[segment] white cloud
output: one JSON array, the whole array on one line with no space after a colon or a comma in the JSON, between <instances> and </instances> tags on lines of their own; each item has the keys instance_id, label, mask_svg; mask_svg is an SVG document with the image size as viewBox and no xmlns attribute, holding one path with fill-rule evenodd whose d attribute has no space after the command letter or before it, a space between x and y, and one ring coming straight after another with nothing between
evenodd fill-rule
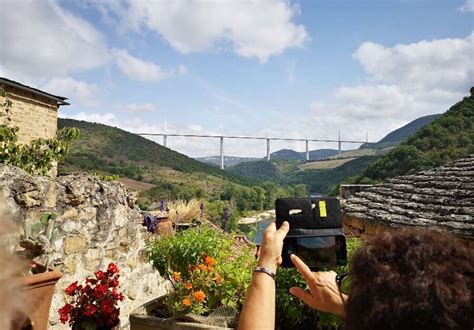
<instances>
[{"instance_id":1,"label":"white cloud","mask_svg":"<svg viewBox=\"0 0 474 330\"><path fill-rule=\"evenodd\" d=\"M451 38L428 41L424 40L416 43L408 44L399 44L389 48L373 42L364 42L353 55L361 64L367 73L375 80L380 82L402 84L408 88L423 89L441 88L448 90L458 90L466 87L474 75L474 32L465 38Z\"/></svg>"},{"instance_id":2,"label":"white cloud","mask_svg":"<svg viewBox=\"0 0 474 330\"><path fill-rule=\"evenodd\" d=\"M94 84L90 84L83 81L76 80L70 77L64 78L60 78L56 77L51 79L41 86L41 89L45 91L50 93L67 97L72 104L79 103L79 105L83 105L89 107L95 107L100 104L97 98L98 87Z\"/></svg>"},{"instance_id":3,"label":"white cloud","mask_svg":"<svg viewBox=\"0 0 474 330\"><path fill-rule=\"evenodd\" d=\"M125 50L114 49L113 52L117 65L122 72L130 78L134 80L147 82L164 80L175 76L184 74L188 71L184 65L180 65L176 68L164 69L152 62L146 61L131 55Z\"/></svg>"},{"instance_id":4,"label":"white cloud","mask_svg":"<svg viewBox=\"0 0 474 330\"><path fill-rule=\"evenodd\" d=\"M49 1L2 1L0 13L0 39L2 45L0 49L0 70L3 74L16 79L24 77L38 77L45 78L65 76L72 72L96 68L104 64L108 59L106 46L102 34L91 25L82 19L61 8L54 0Z\"/></svg>"},{"instance_id":5,"label":"white cloud","mask_svg":"<svg viewBox=\"0 0 474 330\"><path fill-rule=\"evenodd\" d=\"M459 9L460 11L465 12L474 12L474 0L466 0L466 1Z\"/></svg>"},{"instance_id":6,"label":"white cloud","mask_svg":"<svg viewBox=\"0 0 474 330\"><path fill-rule=\"evenodd\" d=\"M75 114L70 114L62 110L65 110L61 108L61 112L59 114L59 118L66 118L85 121L96 123L99 123L111 126L118 127L120 126L119 121L116 116L112 113L107 113L103 114L95 113L90 114L82 112Z\"/></svg>"},{"instance_id":7,"label":"white cloud","mask_svg":"<svg viewBox=\"0 0 474 330\"><path fill-rule=\"evenodd\" d=\"M293 18L299 13L300 9L298 5L291 6L288 2L282 0L268 1L236 1L204 2L196 0L154 1L128 0L125 5L107 5L107 11L101 6L101 11L110 22L113 13L120 19L119 28L126 26L137 31L144 27L157 33L179 52L186 53L204 51L216 48L223 49L230 45L238 55L248 58L256 58L263 62L267 61L270 56L282 53L285 49L293 47L301 47L309 40L309 36L304 26L293 23Z\"/></svg>"},{"instance_id":8,"label":"white cloud","mask_svg":"<svg viewBox=\"0 0 474 330\"><path fill-rule=\"evenodd\" d=\"M314 128L319 132L328 134L335 128L341 129L343 137L357 137L368 131L370 140L377 141L389 132L421 116L443 112L468 93L469 88L474 84L473 42L474 33L464 38L453 38L419 42L411 44L401 44L390 47L371 42L365 42L358 48L354 55L367 73L367 83L353 86L340 86L325 100L314 102L310 105L314 120Z\"/></svg>"},{"instance_id":9,"label":"white cloud","mask_svg":"<svg viewBox=\"0 0 474 330\"><path fill-rule=\"evenodd\" d=\"M140 104L132 103L123 107L123 111L133 113L138 113L151 112L156 110L157 108L154 104L148 103Z\"/></svg>"}]
</instances>

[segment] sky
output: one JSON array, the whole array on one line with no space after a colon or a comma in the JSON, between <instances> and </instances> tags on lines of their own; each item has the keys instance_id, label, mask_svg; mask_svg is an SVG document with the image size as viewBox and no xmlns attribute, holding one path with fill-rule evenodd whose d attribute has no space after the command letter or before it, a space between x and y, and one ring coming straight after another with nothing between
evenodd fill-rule
<instances>
[{"instance_id":1,"label":"sky","mask_svg":"<svg viewBox=\"0 0 474 330\"><path fill-rule=\"evenodd\" d=\"M69 99L71 106L60 107L59 116L107 124L132 132L161 133L166 129L169 133L189 133L266 136L324 139L337 139L339 130L343 140L364 140L377 141L391 131L421 116L443 112L467 94L474 81L474 0L404 0L250 1L176 0L156 1L134 0L111 1L87 0L0 0L0 75ZM168 147L193 157L215 155L219 153L219 140L210 139L168 137ZM224 140L225 155L263 157L266 151L265 141ZM287 148L304 151L304 142L272 142L272 151ZM311 142L310 149L337 148L337 144ZM359 145L343 144L343 149L355 148Z\"/></svg>"}]
</instances>

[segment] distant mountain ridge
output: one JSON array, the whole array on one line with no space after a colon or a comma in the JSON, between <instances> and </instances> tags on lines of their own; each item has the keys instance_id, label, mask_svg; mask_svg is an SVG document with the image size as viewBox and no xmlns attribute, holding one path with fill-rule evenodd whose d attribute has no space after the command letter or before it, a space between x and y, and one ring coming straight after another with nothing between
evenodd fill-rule
<instances>
[{"instance_id":1,"label":"distant mountain ridge","mask_svg":"<svg viewBox=\"0 0 474 330\"><path fill-rule=\"evenodd\" d=\"M299 152L289 149L281 149L281 150L274 152L270 154L270 158L274 160L295 160L302 161L306 160L306 152ZM318 149L314 150L309 150L309 160L316 160L325 158L333 156L339 153L337 149Z\"/></svg>"},{"instance_id":2,"label":"distant mountain ridge","mask_svg":"<svg viewBox=\"0 0 474 330\"><path fill-rule=\"evenodd\" d=\"M228 156L224 156L224 166L227 167L236 165L243 162L248 162L260 160L260 158L252 157L248 157ZM220 156L209 156L205 157L198 157L194 158L195 160L208 164L216 166L220 166L221 162L221 160Z\"/></svg>"},{"instance_id":3,"label":"distant mountain ridge","mask_svg":"<svg viewBox=\"0 0 474 330\"><path fill-rule=\"evenodd\" d=\"M367 143L362 145L359 149L366 148L380 149L389 147L397 145L402 141L407 139L413 134L423 127L442 116L442 114L432 114L434 115L429 115L418 118L399 128L393 131L386 135L386 136L376 143Z\"/></svg>"},{"instance_id":4,"label":"distant mountain ridge","mask_svg":"<svg viewBox=\"0 0 474 330\"><path fill-rule=\"evenodd\" d=\"M311 193L320 194L326 194L333 190L337 185L349 178L360 174L371 164L382 158L388 152L390 148L395 148L400 142L411 139L410 136L433 123L443 118L441 114L436 114L419 118L388 134L378 142L373 144L363 146L359 149L350 151L346 151L339 155L337 150L329 149L335 152L335 156L326 156L332 158L338 157L345 158L343 157L356 158L334 168L326 169L303 169L299 166L304 160L304 153L299 153L292 150L284 150L281 152L277 152L281 158L290 157L294 160L287 160L286 162L293 162L293 166L289 165L283 166L279 163L284 161L273 158L272 162L263 161L248 163L241 163L228 169L228 170L240 175L263 181L267 180L287 184L305 183L309 188ZM368 146L372 150L372 154L363 155L363 151L368 150ZM328 160L318 160L315 162L324 162ZM344 156L345 152L349 156Z\"/></svg>"}]
</instances>

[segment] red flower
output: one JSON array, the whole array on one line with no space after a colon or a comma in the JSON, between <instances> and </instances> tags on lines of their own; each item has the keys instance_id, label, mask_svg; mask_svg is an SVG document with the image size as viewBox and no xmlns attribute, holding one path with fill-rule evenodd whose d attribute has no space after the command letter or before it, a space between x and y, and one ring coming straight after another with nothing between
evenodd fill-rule
<instances>
[{"instance_id":1,"label":"red flower","mask_svg":"<svg viewBox=\"0 0 474 330\"><path fill-rule=\"evenodd\" d=\"M76 292L78 288L78 282L76 281L72 283L65 289L66 294L70 296L73 296Z\"/></svg>"},{"instance_id":2,"label":"red flower","mask_svg":"<svg viewBox=\"0 0 474 330\"><path fill-rule=\"evenodd\" d=\"M95 290L95 294L97 298L97 299L101 300L108 292L108 286L103 284L100 284L96 286Z\"/></svg>"},{"instance_id":3,"label":"red flower","mask_svg":"<svg viewBox=\"0 0 474 330\"><path fill-rule=\"evenodd\" d=\"M117 274L119 271L118 267L113 263L110 263L107 270L108 272L113 274Z\"/></svg>"},{"instance_id":4,"label":"red flower","mask_svg":"<svg viewBox=\"0 0 474 330\"><path fill-rule=\"evenodd\" d=\"M114 310L114 303L109 299L107 299L103 301L100 307L102 311L106 317L112 314Z\"/></svg>"},{"instance_id":5,"label":"red flower","mask_svg":"<svg viewBox=\"0 0 474 330\"><path fill-rule=\"evenodd\" d=\"M94 305L90 304L89 304L85 307L84 312L84 316L93 316L97 311L96 307Z\"/></svg>"},{"instance_id":6,"label":"red flower","mask_svg":"<svg viewBox=\"0 0 474 330\"><path fill-rule=\"evenodd\" d=\"M102 271L98 270L100 271L95 272L94 274L98 280L103 280L106 276L106 274Z\"/></svg>"},{"instance_id":7,"label":"red flower","mask_svg":"<svg viewBox=\"0 0 474 330\"><path fill-rule=\"evenodd\" d=\"M58 310L58 311L60 315L60 321L65 324L69 319L69 317L73 307L71 304L67 304Z\"/></svg>"},{"instance_id":8,"label":"red flower","mask_svg":"<svg viewBox=\"0 0 474 330\"><path fill-rule=\"evenodd\" d=\"M118 323L120 310L117 306L118 302L123 300L124 296L118 292L119 280L119 270L115 264L112 263L108 266L107 271L98 271L94 273L95 277L86 277L84 286L78 285L77 281L68 286L65 291L71 298L71 303L65 305L58 310L61 322L64 323L69 322L70 327L74 324L85 320L89 321L98 328L113 327Z\"/></svg>"}]
</instances>

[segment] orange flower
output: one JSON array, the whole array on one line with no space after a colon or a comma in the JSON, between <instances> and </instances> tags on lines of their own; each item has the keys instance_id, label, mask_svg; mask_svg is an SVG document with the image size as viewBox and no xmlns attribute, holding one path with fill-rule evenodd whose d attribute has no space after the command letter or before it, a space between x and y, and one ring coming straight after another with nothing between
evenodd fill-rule
<instances>
[{"instance_id":1,"label":"orange flower","mask_svg":"<svg viewBox=\"0 0 474 330\"><path fill-rule=\"evenodd\" d=\"M202 264L200 264L196 267L202 271L206 271L207 269L206 265Z\"/></svg>"},{"instance_id":2,"label":"orange flower","mask_svg":"<svg viewBox=\"0 0 474 330\"><path fill-rule=\"evenodd\" d=\"M214 272L215 271L214 267L207 267L207 271L210 272Z\"/></svg>"},{"instance_id":3,"label":"orange flower","mask_svg":"<svg viewBox=\"0 0 474 330\"><path fill-rule=\"evenodd\" d=\"M204 259L204 261L207 265L212 267L213 266L216 264L216 259L212 257L206 256Z\"/></svg>"},{"instance_id":4,"label":"orange flower","mask_svg":"<svg viewBox=\"0 0 474 330\"><path fill-rule=\"evenodd\" d=\"M220 275L216 275L218 276L215 276L214 280L216 284L221 284L222 282L222 277Z\"/></svg>"},{"instance_id":5,"label":"orange flower","mask_svg":"<svg viewBox=\"0 0 474 330\"><path fill-rule=\"evenodd\" d=\"M173 277L174 281L179 282L181 280L181 276L180 272L173 272L172 275L172 279Z\"/></svg>"},{"instance_id":6,"label":"orange flower","mask_svg":"<svg viewBox=\"0 0 474 330\"><path fill-rule=\"evenodd\" d=\"M191 283L187 282L184 284L184 287L187 289L192 289L193 287Z\"/></svg>"},{"instance_id":7,"label":"orange flower","mask_svg":"<svg viewBox=\"0 0 474 330\"><path fill-rule=\"evenodd\" d=\"M190 307L192 304L191 300L189 298L185 298L182 300L182 304L187 307Z\"/></svg>"},{"instance_id":8,"label":"orange flower","mask_svg":"<svg viewBox=\"0 0 474 330\"><path fill-rule=\"evenodd\" d=\"M200 302L204 301L204 300L206 296L203 291L197 291L193 293L193 296L196 301Z\"/></svg>"}]
</instances>

